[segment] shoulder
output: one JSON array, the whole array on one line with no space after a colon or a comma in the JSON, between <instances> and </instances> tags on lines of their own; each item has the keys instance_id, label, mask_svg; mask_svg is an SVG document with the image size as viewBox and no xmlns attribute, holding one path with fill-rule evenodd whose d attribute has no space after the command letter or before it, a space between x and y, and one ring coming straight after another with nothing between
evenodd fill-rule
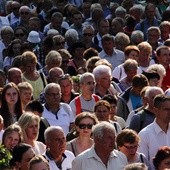
<instances>
[{"instance_id":1,"label":"shoulder","mask_svg":"<svg viewBox=\"0 0 170 170\"><path fill-rule=\"evenodd\" d=\"M66 155L66 159L70 160L71 161L76 157L74 155L71 151L65 150L64 154Z\"/></svg>"}]
</instances>

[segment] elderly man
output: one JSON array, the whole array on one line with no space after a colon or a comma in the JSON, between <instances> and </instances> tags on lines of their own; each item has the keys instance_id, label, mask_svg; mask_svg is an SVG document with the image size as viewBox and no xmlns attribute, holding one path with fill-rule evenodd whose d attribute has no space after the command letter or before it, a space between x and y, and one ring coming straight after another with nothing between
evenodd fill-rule
<instances>
[{"instance_id":1,"label":"elderly man","mask_svg":"<svg viewBox=\"0 0 170 170\"><path fill-rule=\"evenodd\" d=\"M100 99L100 97L94 94L95 82L94 77L95 76L91 73L85 72L87 73L82 74L80 78L80 83L81 95L80 95L75 98L70 102L70 106L74 114L76 115L84 111L93 112L94 110L95 103Z\"/></svg>"},{"instance_id":2,"label":"elderly man","mask_svg":"<svg viewBox=\"0 0 170 170\"><path fill-rule=\"evenodd\" d=\"M9 69L7 74L8 82L12 82L16 84L17 85L22 82L22 78L21 77L22 73L20 69L18 68L12 67L14 68L11 68Z\"/></svg>"},{"instance_id":3,"label":"elderly man","mask_svg":"<svg viewBox=\"0 0 170 170\"><path fill-rule=\"evenodd\" d=\"M118 170L123 170L124 168L127 164L127 159L124 154L116 150L114 150L115 146L115 131L114 126L107 122L104 121L99 124L95 125L92 131L94 142L94 146L79 155L73 160L72 165L72 170L88 170L92 169L97 170L103 170L107 169Z\"/></svg>"},{"instance_id":4,"label":"elderly man","mask_svg":"<svg viewBox=\"0 0 170 170\"><path fill-rule=\"evenodd\" d=\"M60 126L63 130L65 134L66 135L72 127L74 122L74 117L75 117L69 105L65 103L61 103L61 89L59 85L60 84L53 83L51 83L47 85L44 90L45 94L45 102L44 106L43 117L46 118L51 126Z\"/></svg>"},{"instance_id":5,"label":"elderly man","mask_svg":"<svg viewBox=\"0 0 170 170\"><path fill-rule=\"evenodd\" d=\"M170 146L170 97L168 97L163 94L158 94L154 99L154 112L156 116L156 117L153 123L152 123L140 131L139 135L140 137L140 139L138 151L144 154L146 157L151 163L153 165L152 161L158 150L161 146Z\"/></svg>"},{"instance_id":6,"label":"elderly man","mask_svg":"<svg viewBox=\"0 0 170 170\"><path fill-rule=\"evenodd\" d=\"M73 153L67 150L66 149L66 139L64 133L64 132L61 127L57 126L52 126L47 128L44 135L47 148L47 149L44 155L49 162L50 169L53 170L67 170L72 168L72 166L71 164L73 160L75 157Z\"/></svg>"}]
</instances>

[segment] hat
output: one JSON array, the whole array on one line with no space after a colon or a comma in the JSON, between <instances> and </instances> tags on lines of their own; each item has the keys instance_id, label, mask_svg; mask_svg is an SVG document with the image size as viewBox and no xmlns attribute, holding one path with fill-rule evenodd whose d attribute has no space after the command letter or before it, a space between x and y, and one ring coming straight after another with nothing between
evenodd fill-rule
<instances>
[{"instance_id":1,"label":"hat","mask_svg":"<svg viewBox=\"0 0 170 170\"><path fill-rule=\"evenodd\" d=\"M27 41L31 43L39 43L41 40L39 36L39 33L36 31L31 31L28 36Z\"/></svg>"}]
</instances>

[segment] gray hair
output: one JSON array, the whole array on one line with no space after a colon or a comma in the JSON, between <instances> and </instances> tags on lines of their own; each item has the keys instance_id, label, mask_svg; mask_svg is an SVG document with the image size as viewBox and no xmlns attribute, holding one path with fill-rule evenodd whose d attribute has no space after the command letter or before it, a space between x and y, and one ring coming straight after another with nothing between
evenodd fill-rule
<instances>
[{"instance_id":1,"label":"gray hair","mask_svg":"<svg viewBox=\"0 0 170 170\"><path fill-rule=\"evenodd\" d=\"M44 93L47 93L50 88L58 88L61 93L61 89L59 84L54 83L50 83L48 84L47 85L44 89Z\"/></svg>"},{"instance_id":2,"label":"gray hair","mask_svg":"<svg viewBox=\"0 0 170 170\"><path fill-rule=\"evenodd\" d=\"M139 30L136 30L132 32L131 37L132 38L130 38L132 43L136 44L137 40L140 39L144 40L144 36L143 32Z\"/></svg>"},{"instance_id":3,"label":"gray hair","mask_svg":"<svg viewBox=\"0 0 170 170\"><path fill-rule=\"evenodd\" d=\"M12 36L14 33L14 29L13 31L12 27L8 26L3 26L1 29L0 34L1 32L1 37L3 33L10 32Z\"/></svg>"},{"instance_id":4,"label":"gray hair","mask_svg":"<svg viewBox=\"0 0 170 170\"><path fill-rule=\"evenodd\" d=\"M131 70L136 69L137 71L138 67L138 64L136 60L131 59L127 59L124 63L123 65L125 72L127 72Z\"/></svg>"},{"instance_id":5,"label":"gray hair","mask_svg":"<svg viewBox=\"0 0 170 170\"><path fill-rule=\"evenodd\" d=\"M64 133L63 129L59 126L51 126L47 128L44 133L45 142L50 141L53 136L51 136L51 132L55 131L62 132Z\"/></svg>"},{"instance_id":6,"label":"gray hair","mask_svg":"<svg viewBox=\"0 0 170 170\"><path fill-rule=\"evenodd\" d=\"M125 166L124 170L148 170L148 167L143 163L131 163L133 164L129 164Z\"/></svg>"},{"instance_id":7,"label":"gray hair","mask_svg":"<svg viewBox=\"0 0 170 170\"><path fill-rule=\"evenodd\" d=\"M145 92L145 96L144 94L145 97L149 97L150 95L156 91L159 91L161 93L159 94L164 94L164 92L160 87L154 86L151 87L150 85L149 88L148 86Z\"/></svg>"},{"instance_id":8,"label":"gray hair","mask_svg":"<svg viewBox=\"0 0 170 170\"><path fill-rule=\"evenodd\" d=\"M110 123L105 121L104 121L100 122L101 123L94 125L96 126L93 126L92 130L93 138L97 140L102 140L105 132L107 131L111 132L110 131L115 134L115 130L114 126Z\"/></svg>"},{"instance_id":9,"label":"gray hair","mask_svg":"<svg viewBox=\"0 0 170 170\"><path fill-rule=\"evenodd\" d=\"M100 78L101 74L105 73L109 73L107 74L111 75L111 68L109 66L105 65L99 65L95 67L93 71L93 72L95 79Z\"/></svg>"},{"instance_id":10,"label":"gray hair","mask_svg":"<svg viewBox=\"0 0 170 170\"><path fill-rule=\"evenodd\" d=\"M152 64L154 65L150 65L146 71L149 72L155 72L159 74L161 76L159 77L164 77L166 75L166 71L163 65L161 64Z\"/></svg>"},{"instance_id":11,"label":"gray hair","mask_svg":"<svg viewBox=\"0 0 170 170\"><path fill-rule=\"evenodd\" d=\"M115 45L124 44L128 44L126 45L130 44L130 41L129 36L122 32L120 32L116 34L115 39Z\"/></svg>"},{"instance_id":12,"label":"gray hair","mask_svg":"<svg viewBox=\"0 0 170 170\"><path fill-rule=\"evenodd\" d=\"M83 73L80 77L80 84L84 83L84 82L87 77L90 77L94 78L94 75L93 74L89 72L87 72Z\"/></svg>"},{"instance_id":13,"label":"gray hair","mask_svg":"<svg viewBox=\"0 0 170 170\"><path fill-rule=\"evenodd\" d=\"M122 13L126 14L126 9L121 6L120 6L116 8L115 13L116 15L120 13Z\"/></svg>"},{"instance_id":14,"label":"gray hair","mask_svg":"<svg viewBox=\"0 0 170 170\"><path fill-rule=\"evenodd\" d=\"M65 36L66 41L69 40L73 41L74 42L75 42L79 39L78 34L78 32L74 29L70 29L66 31Z\"/></svg>"},{"instance_id":15,"label":"gray hair","mask_svg":"<svg viewBox=\"0 0 170 170\"><path fill-rule=\"evenodd\" d=\"M94 33L95 31L95 30L93 26L91 25L84 25L83 28L82 32L83 32L87 29L91 29Z\"/></svg>"}]
</instances>

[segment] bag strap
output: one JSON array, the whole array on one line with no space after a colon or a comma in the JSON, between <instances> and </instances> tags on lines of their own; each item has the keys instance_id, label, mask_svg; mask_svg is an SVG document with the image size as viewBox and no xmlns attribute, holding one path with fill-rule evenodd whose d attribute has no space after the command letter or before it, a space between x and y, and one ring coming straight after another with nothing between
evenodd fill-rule
<instances>
[{"instance_id":1,"label":"bag strap","mask_svg":"<svg viewBox=\"0 0 170 170\"><path fill-rule=\"evenodd\" d=\"M40 72L41 80L42 78L44 89L46 87L45 78L42 72Z\"/></svg>"}]
</instances>

